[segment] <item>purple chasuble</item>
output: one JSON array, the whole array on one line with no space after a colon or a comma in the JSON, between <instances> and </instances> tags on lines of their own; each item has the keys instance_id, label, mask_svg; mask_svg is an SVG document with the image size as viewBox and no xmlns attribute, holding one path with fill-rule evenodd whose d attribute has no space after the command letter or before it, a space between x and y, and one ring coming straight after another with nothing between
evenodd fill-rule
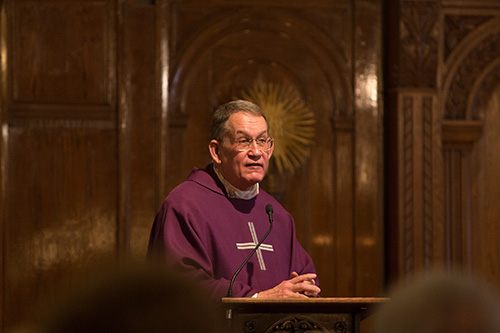
<instances>
[{"instance_id":1,"label":"purple chasuble","mask_svg":"<svg viewBox=\"0 0 500 333\"><path fill-rule=\"evenodd\" d=\"M270 225L265 207L268 203L274 207L274 221L272 231L238 276L233 287L233 297L251 296L257 292L269 289L290 278L290 274L295 271L300 274L316 273L313 261L296 239L293 217L271 196L262 190L255 198L248 200L228 198L223 186L213 171L213 166L209 165L204 169L194 168L187 180L172 190L164 201L155 218L150 237L148 251L148 256L162 256L167 261L207 287L214 299L219 299L226 296L231 278L236 271L267 231Z\"/></svg>"}]
</instances>

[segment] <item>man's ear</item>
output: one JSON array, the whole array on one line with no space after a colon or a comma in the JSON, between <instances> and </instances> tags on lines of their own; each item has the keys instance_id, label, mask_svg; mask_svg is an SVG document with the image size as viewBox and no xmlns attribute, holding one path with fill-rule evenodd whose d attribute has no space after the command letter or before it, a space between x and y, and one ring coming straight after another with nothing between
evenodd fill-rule
<instances>
[{"instance_id":1,"label":"man's ear","mask_svg":"<svg viewBox=\"0 0 500 333\"><path fill-rule=\"evenodd\" d=\"M208 147L209 149L209 151L213 161L217 164L221 164L221 160L219 156L219 142L216 140L211 140Z\"/></svg>"},{"instance_id":2,"label":"man's ear","mask_svg":"<svg viewBox=\"0 0 500 333\"><path fill-rule=\"evenodd\" d=\"M268 156L268 159L270 159L274 151L274 145L273 145L270 150L270 151L267 152Z\"/></svg>"}]
</instances>

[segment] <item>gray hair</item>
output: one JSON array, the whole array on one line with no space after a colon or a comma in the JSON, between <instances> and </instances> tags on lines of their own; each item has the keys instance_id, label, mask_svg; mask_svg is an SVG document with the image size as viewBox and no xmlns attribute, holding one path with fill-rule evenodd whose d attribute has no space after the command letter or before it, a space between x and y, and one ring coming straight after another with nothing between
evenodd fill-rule
<instances>
[{"instance_id":1,"label":"gray hair","mask_svg":"<svg viewBox=\"0 0 500 333\"><path fill-rule=\"evenodd\" d=\"M211 139L216 140L222 139L228 130L227 126L227 122L230 116L235 113L240 112L244 112L252 115L257 116L263 117L266 122L267 128L268 133L269 131L269 124L265 115L259 106L251 102L244 100L236 100L224 104L218 107L214 113L212 118L211 127Z\"/></svg>"},{"instance_id":2,"label":"gray hair","mask_svg":"<svg viewBox=\"0 0 500 333\"><path fill-rule=\"evenodd\" d=\"M375 333L427 333L450 332L471 332L496 333L500 331L500 305L497 290L484 281L452 271L448 272L438 270L419 275L394 289L390 296L391 300L375 313L376 320Z\"/></svg>"}]
</instances>

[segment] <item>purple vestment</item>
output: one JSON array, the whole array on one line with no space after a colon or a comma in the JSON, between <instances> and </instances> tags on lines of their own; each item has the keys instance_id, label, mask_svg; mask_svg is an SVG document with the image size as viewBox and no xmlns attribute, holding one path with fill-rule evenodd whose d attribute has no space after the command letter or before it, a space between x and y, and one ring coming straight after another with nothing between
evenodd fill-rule
<instances>
[{"instance_id":1,"label":"purple vestment","mask_svg":"<svg viewBox=\"0 0 500 333\"><path fill-rule=\"evenodd\" d=\"M238 297L251 296L260 291L269 289L290 278L290 274L295 271L300 274L316 273L313 261L296 239L293 218L274 198L262 190L255 198L248 200L228 198L225 193L225 189L213 171L213 166L209 165L204 169L194 168L187 180L172 190L157 213L151 232L148 251L149 255L159 255L205 285L216 300L226 296L231 278L270 226L265 206L270 203L274 209L274 218L273 229L259 249L253 256L237 277L233 287L233 296Z\"/></svg>"}]
</instances>

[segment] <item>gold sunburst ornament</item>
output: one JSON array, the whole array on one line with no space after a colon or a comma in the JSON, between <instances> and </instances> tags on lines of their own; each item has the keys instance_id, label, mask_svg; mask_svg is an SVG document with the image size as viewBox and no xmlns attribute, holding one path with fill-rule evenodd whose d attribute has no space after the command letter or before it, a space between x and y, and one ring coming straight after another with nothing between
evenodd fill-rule
<instances>
[{"instance_id":1,"label":"gold sunburst ornament","mask_svg":"<svg viewBox=\"0 0 500 333\"><path fill-rule=\"evenodd\" d=\"M315 122L314 115L308 108L295 88L290 86L283 86L270 83L256 83L247 90L242 92L242 97L260 106L267 118L271 129L271 134L275 140L275 144L273 158L277 170L280 174L285 170L292 172L303 163L305 159L309 154L309 147L313 140L315 133Z\"/></svg>"}]
</instances>

